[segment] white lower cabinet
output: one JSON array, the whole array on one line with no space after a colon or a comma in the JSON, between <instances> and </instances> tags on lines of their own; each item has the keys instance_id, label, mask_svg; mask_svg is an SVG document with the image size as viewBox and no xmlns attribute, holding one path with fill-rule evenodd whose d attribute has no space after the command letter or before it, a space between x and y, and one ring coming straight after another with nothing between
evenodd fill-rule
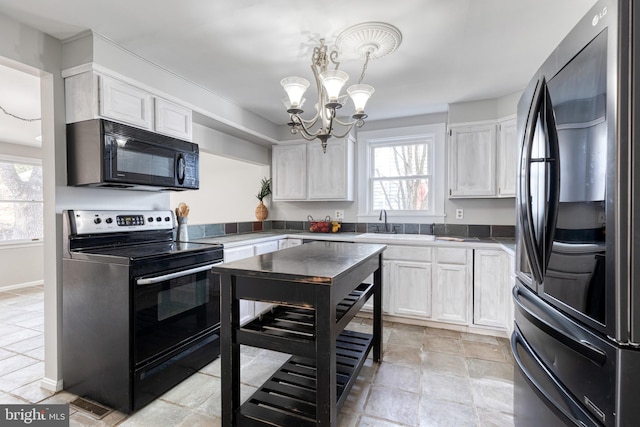
<instances>
[{"instance_id":1,"label":"white lower cabinet","mask_svg":"<svg viewBox=\"0 0 640 427\"><path fill-rule=\"evenodd\" d=\"M383 258L382 269L382 310L383 314L390 314L390 298L389 285L391 281L390 274L390 270L391 262ZM373 311L373 298L370 298L363 306L363 310L371 312ZM370 275L366 280L365 278L364 283L372 284L374 280L373 275Z\"/></svg>"},{"instance_id":2,"label":"white lower cabinet","mask_svg":"<svg viewBox=\"0 0 640 427\"><path fill-rule=\"evenodd\" d=\"M266 242L229 248L224 248L224 262L229 262L267 253L277 251L279 247L278 241L270 241ZM244 324L254 319L256 316L269 309L272 304L245 300L240 300L240 323Z\"/></svg>"},{"instance_id":3,"label":"white lower cabinet","mask_svg":"<svg viewBox=\"0 0 640 427\"><path fill-rule=\"evenodd\" d=\"M472 249L460 248L437 248L436 253L436 260L433 284L433 320L464 325L469 325L470 309L470 299L472 284L471 266L472 254Z\"/></svg>"},{"instance_id":4,"label":"white lower cabinet","mask_svg":"<svg viewBox=\"0 0 640 427\"><path fill-rule=\"evenodd\" d=\"M391 269L393 288L392 314L414 317L422 317L427 318L431 317L432 307L432 266L431 262L425 261L391 261L392 265L392 271Z\"/></svg>"},{"instance_id":5,"label":"white lower cabinet","mask_svg":"<svg viewBox=\"0 0 640 427\"><path fill-rule=\"evenodd\" d=\"M303 243L303 239L290 238L286 238L284 239L278 240L278 250L292 247L302 245Z\"/></svg>"},{"instance_id":6,"label":"white lower cabinet","mask_svg":"<svg viewBox=\"0 0 640 427\"><path fill-rule=\"evenodd\" d=\"M423 319L430 317L432 309L431 294L432 269L431 262L431 248L427 247L399 246L388 245L383 255L382 300L382 310L384 314ZM369 311L373 310L373 303L370 299L363 308ZM370 276L365 282L372 283L374 278Z\"/></svg>"},{"instance_id":7,"label":"white lower cabinet","mask_svg":"<svg viewBox=\"0 0 640 427\"><path fill-rule=\"evenodd\" d=\"M229 248L224 248L224 262L230 262L254 256L254 245L248 245L244 246ZM240 323L244 324L251 320L255 317L254 312L254 301L240 300Z\"/></svg>"},{"instance_id":8,"label":"white lower cabinet","mask_svg":"<svg viewBox=\"0 0 640 427\"><path fill-rule=\"evenodd\" d=\"M268 242L260 243L254 245L254 255L259 255L277 251L279 249L279 245L278 241L270 241ZM254 310L253 317L258 316L268 310L274 304L255 301L254 304Z\"/></svg>"},{"instance_id":9,"label":"white lower cabinet","mask_svg":"<svg viewBox=\"0 0 640 427\"><path fill-rule=\"evenodd\" d=\"M473 321L474 325L493 327L503 329L507 328L508 285L506 272L508 271L506 255L502 250L480 249L476 249L474 263L474 286Z\"/></svg>"}]
</instances>

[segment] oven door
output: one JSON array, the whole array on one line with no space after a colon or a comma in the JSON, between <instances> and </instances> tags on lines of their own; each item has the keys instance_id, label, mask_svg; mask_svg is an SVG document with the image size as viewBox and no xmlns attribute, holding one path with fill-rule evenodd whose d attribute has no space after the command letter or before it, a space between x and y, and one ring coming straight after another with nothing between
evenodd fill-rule
<instances>
[{"instance_id":1,"label":"oven door","mask_svg":"<svg viewBox=\"0 0 640 427\"><path fill-rule=\"evenodd\" d=\"M211 271L211 267L219 263L209 263L177 271L164 272L153 275L140 277L135 279L133 302L134 354L134 362L136 366L150 362L172 351L188 342L210 333L220 325L220 289L219 281Z\"/></svg>"}]
</instances>

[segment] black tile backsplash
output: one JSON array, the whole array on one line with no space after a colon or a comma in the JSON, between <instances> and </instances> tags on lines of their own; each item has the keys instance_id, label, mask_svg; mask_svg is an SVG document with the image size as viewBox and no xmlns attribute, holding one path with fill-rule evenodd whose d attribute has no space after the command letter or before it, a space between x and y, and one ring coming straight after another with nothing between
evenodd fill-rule
<instances>
[{"instance_id":1,"label":"black tile backsplash","mask_svg":"<svg viewBox=\"0 0 640 427\"><path fill-rule=\"evenodd\" d=\"M246 233L254 231L253 226L253 222L240 222L237 229L238 234Z\"/></svg>"},{"instance_id":2,"label":"black tile backsplash","mask_svg":"<svg viewBox=\"0 0 640 427\"><path fill-rule=\"evenodd\" d=\"M465 237L490 237L515 238L515 226L495 225L434 224L402 223L388 223L388 231L393 230L397 233L416 234L434 234L440 236ZM296 221L271 220L265 221L222 223L199 225L188 225L188 232L190 239L263 231L282 230L307 231L310 225L309 221ZM371 223L365 223L343 222L339 232L353 232L362 233L383 231L384 225L379 222Z\"/></svg>"},{"instance_id":3,"label":"black tile backsplash","mask_svg":"<svg viewBox=\"0 0 640 427\"><path fill-rule=\"evenodd\" d=\"M469 225L468 228L468 237L491 237L491 226L487 225Z\"/></svg>"}]
</instances>

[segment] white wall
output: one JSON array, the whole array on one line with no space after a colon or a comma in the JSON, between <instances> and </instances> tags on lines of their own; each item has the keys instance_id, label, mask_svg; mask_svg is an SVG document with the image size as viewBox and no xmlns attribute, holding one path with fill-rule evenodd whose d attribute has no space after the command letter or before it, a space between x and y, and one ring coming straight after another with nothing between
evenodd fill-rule
<instances>
[{"instance_id":1,"label":"white wall","mask_svg":"<svg viewBox=\"0 0 640 427\"><path fill-rule=\"evenodd\" d=\"M255 209L259 202L255 195L259 192L261 178L270 176L270 167L266 165L261 165L201 152L200 161L200 190L170 193L170 206L174 210L181 201L190 206L190 211L188 223L192 225L231 222L256 221L255 214ZM267 198L265 203L269 205ZM268 219L272 219L270 214Z\"/></svg>"},{"instance_id":2,"label":"white wall","mask_svg":"<svg viewBox=\"0 0 640 427\"><path fill-rule=\"evenodd\" d=\"M38 284L42 284L44 275L44 252L42 243L27 243L14 245L0 246L0 270L2 273L0 276L0 290L5 289L10 289Z\"/></svg>"}]
</instances>

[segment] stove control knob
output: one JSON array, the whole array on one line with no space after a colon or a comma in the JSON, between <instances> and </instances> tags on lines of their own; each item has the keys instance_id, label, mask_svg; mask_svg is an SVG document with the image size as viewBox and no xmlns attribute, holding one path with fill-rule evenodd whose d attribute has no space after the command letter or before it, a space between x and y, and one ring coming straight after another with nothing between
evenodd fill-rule
<instances>
[{"instance_id":1,"label":"stove control knob","mask_svg":"<svg viewBox=\"0 0 640 427\"><path fill-rule=\"evenodd\" d=\"M95 224L100 224L102 222L101 218L95 218L94 221Z\"/></svg>"},{"instance_id":2,"label":"stove control knob","mask_svg":"<svg viewBox=\"0 0 640 427\"><path fill-rule=\"evenodd\" d=\"M154 218L153 217L149 217L147 220L149 221L147 222L153 222L154 220Z\"/></svg>"},{"instance_id":3,"label":"stove control knob","mask_svg":"<svg viewBox=\"0 0 640 427\"><path fill-rule=\"evenodd\" d=\"M167 216L168 217L166 217L163 219L167 222L171 221L171 218Z\"/></svg>"},{"instance_id":4,"label":"stove control knob","mask_svg":"<svg viewBox=\"0 0 640 427\"><path fill-rule=\"evenodd\" d=\"M109 217L109 219L108 217L105 221L107 224L111 224L113 221L113 219Z\"/></svg>"},{"instance_id":5,"label":"stove control knob","mask_svg":"<svg viewBox=\"0 0 640 427\"><path fill-rule=\"evenodd\" d=\"M157 222L161 222L162 220L162 218L161 217L157 217L156 220Z\"/></svg>"}]
</instances>

